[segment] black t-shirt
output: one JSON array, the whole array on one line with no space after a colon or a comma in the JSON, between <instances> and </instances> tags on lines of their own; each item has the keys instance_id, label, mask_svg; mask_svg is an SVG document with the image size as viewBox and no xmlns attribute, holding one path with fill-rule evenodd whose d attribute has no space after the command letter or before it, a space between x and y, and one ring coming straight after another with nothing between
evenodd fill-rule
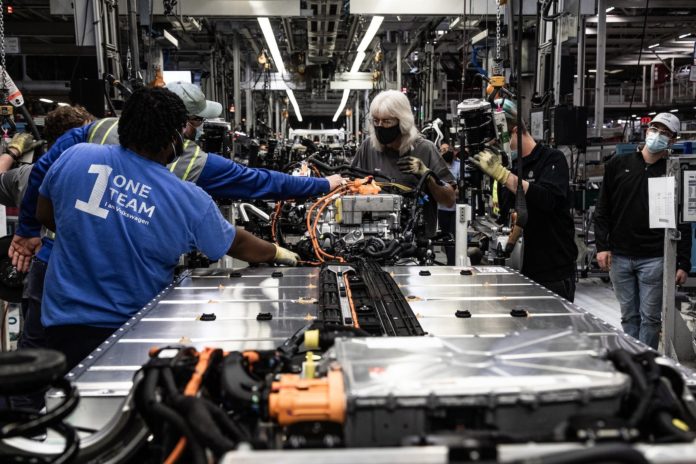
<instances>
[{"instance_id":1,"label":"black t-shirt","mask_svg":"<svg viewBox=\"0 0 696 464\"><path fill-rule=\"evenodd\" d=\"M533 280L542 282L563 280L574 275L576 267L576 260L578 252L575 237L574 223L571 213L571 202L569 184L569 169L565 156L561 151L537 144L531 153L523 159L523 179L529 181L529 187L525 196L528 210L528 221L524 231L524 251L522 273ZM515 206L515 194L503 186L500 186L500 202L502 211L508 211ZM512 172L517 174L517 166L515 162Z\"/></svg>"},{"instance_id":2,"label":"black t-shirt","mask_svg":"<svg viewBox=\"0 0 696 464\"><path fill-rule=\"evenodd\" d=\"M387 147L383 152L373 147L369 137L361 145L352 163L356 167L387 176L396 182L412 187L416 187L419 180L418 176L401 172L396 164L399 159L399 152ZM454 184L455 180L434 144L423 138L418 138L414 143L412 149L403 156L413 156L423 161L426 166L430 169L444 182ZM428 201L424 207L424 218L426 225L426 232L429 237L434 236L437 230L437 203L430 193L428 196Z\"/></svg>"},{"instance_id":3,"label":"black t-shirt","mask_svg":"<svg viewBox=\"0 0 696 464\"><path fill-rule=\"evenodd\" d=\"M649 201L648 178L666 176L666 160L663 158L652 164L646 164L641 151L625 155L615 155L605 166L605 172L594 218L597 252L610 251L618 255L649 258L664 256L664 229L650 229L649 224ZM690 224L683 224L678 227L683 236L677 247L677 268L690 272L691 236Z\"/></svg>"}]
</instances>

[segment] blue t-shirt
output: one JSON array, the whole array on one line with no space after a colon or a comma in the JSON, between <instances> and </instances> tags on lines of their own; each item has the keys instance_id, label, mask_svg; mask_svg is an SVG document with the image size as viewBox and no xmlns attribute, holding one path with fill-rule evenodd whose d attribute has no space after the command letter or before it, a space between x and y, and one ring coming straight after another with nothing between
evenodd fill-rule
<instances>
[{"instance_id":1,"label":"blue t-shirt","mask_svg":"<svg viewBox=\"0 0 696 464\"><path fill-rule=\"evenodd\" d=\"M208 154L203 170L194 183L214 197L228 199L272 199L303 198L325 193L329 191L329 181L323 178L314 178L296 177L263 169L248 168L218 155ZM79 143L88 142L91 129L100 122L95 122L89 125L69 130L58 139L47 153L42 156L33 167L29 178L29 182L21 205L17 235L24 237L38 237L41 227L35 217L38 189L51 165L69 148ZM36 258L48 263L54 242L45 236Z\"/></svg>"},{"instance_id":2,"label":"blue t-shirt","mask_svg":"<svg viewBox=\"0 0 696 464\"><path fill-rule=\"evenodd\" d=\"M212 199L203 190L191 183L181 181L163 166L116 145L78 144L66 151L50 168L40 188L40 194L52 201L57 231L51 259L47 271L42 307L42 322L45 327L74 324L117 328L172 282L174 269L183 253L198 249L212 260L218 260L230 249L236 231L222 216Z\"/></svg>"}]
</instances>

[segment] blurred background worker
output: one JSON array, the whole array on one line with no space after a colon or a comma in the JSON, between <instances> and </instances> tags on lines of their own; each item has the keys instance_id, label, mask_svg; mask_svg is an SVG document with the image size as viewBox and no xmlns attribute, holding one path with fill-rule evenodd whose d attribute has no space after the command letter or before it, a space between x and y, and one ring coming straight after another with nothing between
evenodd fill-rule
<instances>
[{"instance_id":1,"label":"blurred background worker","mask_svg":"<svg viewBox=\"0 0 696 464\"><path fill-rule=\"evenodd\" d=\"M528 209L528 222L524 230L522 273L538 283L570 301L574 300L576 281L576 261L578 250L574 240L575 228L571 212L568 166L565 156L561 151L536 143L524 124L517 126L517 106L512 100L496 101L503 107L511 138L510 143L512 170L517 172L517 163L522 162L523 176L522 184ZM485 150L473 157L474 164L499 183L499 199L502 215L514 207L519 178L504 166L502 157L490 150ZM518 146L518 133L522 133L522 147Z\"/></svg>"},{"instance_id":2,"label":"blurred background worker","mask_svg":"<svg viewBox=\"0 0 696 464\"><path fill-rule=\"evenodd\" d=\"M426 182L426 191L430 197L424 211L427 235L434 236L437 229L437 204L452 207L455 202L455 193L453 185L455 180L435 145L421 136L416 129L410 103L403 93L393 90L388 90L379 93L371 102L368 120L368 128L370 135L360 146L352 163L353 166L384 175L399 183L413 187L417 185L419 180L431 170L443 181L443 185L438 184L432 176Z\"/></svg>"},{"instance_id":3,"label":"blurred background worker","mask_svg":"<svg viewBox=\"0 0 696 464\"><path fill-rule=\"evenodd\" d=\"M666 158L679 133L680 120L671 113L660 113L652 120L646 133L644 145L631 154L615 156L607 163L594 219L598 263L603 270L609 271L615 294L621 307L621 323L624 331L653 348L658 348L662 308L664 243L664 229L650 227L649 195L649 178L662 177L666 175ZM677 247L677 269L668 272L676 272L675 281L678 286L686 281L691 265L691 229L688 223L678 226L682 236Z\"/></svg>"},{"instance_id":4,"label":"blurred background worker","mask_svg":"<svg viewBox=\"0 0 696 464\"><path fill-rule=\"evenodd\" d=\"M23 290L22 313L23 326L18 338L18 350L46 347L46 345L40 310L43 293L43 278L45 271L45 263L34 259L30 267L37 267L41 270L28 273ZM95 118L84 108L80 106L60 106L46 115L44 124L43 137L49 148L55 143L56 139L69 129L83 126L92 122ZM33 165L25 164L0 174L0 204L19 207L27 187ZM11 402L14 408L23 408L37 411L42 409L45 404L43 392L34 394L12 397ZM31 150L34 145L31 135L24 133L15 135L15 139L21 135L24 151ZM4 161L4 157L0 157L0 164Z\"/></svg>"},{"instance_id":5,"label":"blurred background worker","mask_svg":"<svg viewBox=\"0 0 696 464\"><path fill-rule=\"evenodd\" d=\"M144 88L135 92L125 104L119 126L120 145L79 144L69 149L49 170L41 186L37 216L46 227L56 232L55 248L48 266L42 309L42 319L48 346L65 354L69 370L92 351L171 282L181 254L197 249L213 260L219 260L225 253L248 262L273 262L295 266L298 257L287 250L257 238L242 229L235 229L225 220L211 197L193 183L183 183L164 167L183 151L182 131L186 124L187 112L180 98L169 90Z\"/></svg>"},{"instance_id":6,"label":"blurred background worker","mask_svg":"<svg viewBox=\"0 0 696 464\"><path fill-rule=\"evenodd\" d=\"M443 233L447 233L454 237L456 230L455 214L456 206L446 206L438 204L438 227ZM460 177L460 161L456 159L454 151L449 144L445 143L440 145L440 153L455 181L455 185L457 185ZM454 245L446 245L445 250L447 261L447 265L455 265L455 252Z\"/></svg>"}]
</instances>

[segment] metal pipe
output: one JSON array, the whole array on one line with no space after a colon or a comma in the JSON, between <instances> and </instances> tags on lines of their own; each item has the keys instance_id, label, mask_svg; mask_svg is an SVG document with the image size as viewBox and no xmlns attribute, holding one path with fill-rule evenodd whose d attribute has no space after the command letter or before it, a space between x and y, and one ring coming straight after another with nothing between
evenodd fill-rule
<instances>
[{"instance_id":1,"label":"metal pipe","mask_svg":"<svg viewBox=\"0 0 696 464\"><path fill-rule=\"evenodd\" d=\"M275 121L274 128L275 132L274 137L277 137L278 132L281 132L280 117L280 104L279 102L280 98L275 99Z\"/></svg>"},{"instance_id":2,"label":"metal pipe","mask_svg":"<svg viewBox=\"0 0 696 464\"><path fill-rule=\"evenodd\" d=\"M455 238L455 266L469 266L470 262L468 256L468 240L467 238L468 226L471 219L471 214L472 210L470 205L464 204L456 204L456 211Z\"/></svg>"},{"instance_id":3,"label":"metal pipe","mask_svg":"<svg viewBox=\"0 0 696 464\"><path fill-rule=\"evenodd\" d=\"M649 100L649 104L651 108L653 106L654 98L654 84L655 68L655 64L653 63L650 68L650 79Z\"/></svg>"},{"instance_id":4,"label":"metal pipe","mask_svg":"<svg viewBox=\"0 0 696 464\"><path fill-rule=\"evenodd\" d=\"M93 26L95 38L95 47L97 62L97 77L100 78L107 72L105 65L105 54L103 40L102 27L101 0L92 0ZM82 33L86 33L86 29L85 31Z\"/></svg>"},{"instance_id":5,"label":"metal pipe","mask_svg":"<svg viewBox=\"0 0 696 464\"><path fill-rule=\"evenodd\" d=\"M354 126L355 141L356 145L360 143L359 137L360 127L360 115L359 98L359 94L356 96L354 112L355 123Z\"/></svg>"},{"instance_id":6,"label":"metal pipe","mask_svg":"<svg viewBox=\"0 0 696 464\"><path fill-rule=\"evenodd\" d=\"M553 77L554 99L555 104L558 105L561 103L561 78L562 36L562 28L560 25L560 19L553 23L555 45L553 49L554 50L553 67ZM555 13L558 13L558 3L555 3ZM521 83L521 76L517 78ZM521 62L519 68L521 75Z\"/></svg>"},{"instance_id":7,"label":"metal pipe","mask_svg":"<svg viewBox=\"0 0 696 464\"><path fill-rule=\"evenodd\" d=\"M254 125L254 121L252 109L252 92L250 87L245 90L245 102L246 124L246 130L249 135L253 132ZM251 82L252 77L251 74L251 67L247 64L245 75L246 82Z\"/></svg>"},{"instance_id":8,"label":"metal pipe","mask_svg":"<svg viewBox=\"0 0 696 464\"><path fill-rule=\"evenodd\" d=\"M584 106L585 80L585 21L580 13L581 9L581 2L578 2L578 19L577 38L578 42L577 49L577 64L576 73L577 77L574 96L574 106Z\"/></svg>"},{"instance_id":9,"label":"metal pipe","mask_svg":"<svg viewBox=\"0 0 696 464\"><path fill-rule=\"evenodd\" d=\"M430 45L430 67L429 72L428 95L428 99L427 116L427 120L433 120L433 110L434 88L435 62L435 58L434 47Z\"/></svg>"},{"instance_id":10,"label":"metal pipe","mask_svg":"<svg viewBox=\"0 0 696 464\"><path fill-rule=\"evenodd\" d=\"M595 99L595 135L601 137L604 115L605 68L606 44L606 0L598 0L598 20L596 52Z\"/></svg>"},{"instance_id":11,"label":"metal pipe","mask_svg":"<svg viewBox=\"0 0 696 464\"><path fill-rule=\"evenodd\" d=\"M402 42L401 44L402 35L397 32L397 37L396 60L396 76L397 90L401 91L402 85Z\"/></svg>"},{"instance_id":12,"label":"metal pipe","mask_svg":"<svg viewBox=\"0 0 696 464\"><path fill-rule=\"evenodd\" d=\"M674 58L672 58L671 61L671 66L670 87L670 96L669 103L671 104L674 100L674 70L675 72L674 65Z\"/></svg>"},{"instance_id":13,"label":"metal pipe","mask_svg":"<svg viewBox=\"0 0 696 464\"><path fill-rule=\"evenodd\" d=\"M262 219L266 221L270 221L270 216L266 213L255 206L251 204L247 203L240 203L238 208L245 222L248 222L249 220L247 209Z\"/></svg>"},{"instance_id":14,"label":"metal pipe","mask_svg":"<svg viewBox=\"0 0 696 464\"><path fill-rule=\"evenodd\" d=\"M138 41L139 33L136 12L136 0L129 0L127 5L129 34L130 38L131 58L131 69L129 70L131 73L131 78L136 79L140 76L139 45Z\"/></svg>"},{"instance_id":15,"label":"metal pipe","mask_svg":"<svg viewBox=\"0 0 696 464\"><path fill-rule=\"evenodd\" d=\"M240 50L240 36L235 33L233 41L233 102L235 106L234 119L235 128L239 126L241 122L241 98L240 77L241 73Z\"/></svg>"},{"instance_id":16,"label":"metal pipe","mask_svg":"<svg viewBox=\"0 0 696 464\"><path fill-rule=\"evenodd\" d=\"M642 87L642 97L641 101L644 105L646 101L646 81L647 77L646 76L647 68L644 64L643 66Z\"/></svg>"},{"instance_id":17,"label":"metal pipe","mask_svg":"<svg viewBox=\"0 0 696 464\"><path fill-rule=\"evenodd\" d=\"M273 113L274 99L273 92L269 92L268 112L268 116L267 125L273 130L274 130L273 125Z\"/></svg>"}]
</instances>

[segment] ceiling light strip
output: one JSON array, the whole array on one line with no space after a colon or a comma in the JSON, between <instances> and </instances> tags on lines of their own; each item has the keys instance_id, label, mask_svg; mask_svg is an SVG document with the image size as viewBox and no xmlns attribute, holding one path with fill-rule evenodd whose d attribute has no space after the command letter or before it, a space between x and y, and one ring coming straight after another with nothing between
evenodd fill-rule
<instances>
[{"instance_id":1,"label":"ceiling light strip","mask_svg":"<svg viewBox=\"0 0 696 464\"><path fill-rule=\"evenodd\" d=\"M365 52L374 38L380 27L384 19L384 16L374 16L364 36L357 49L357 54L353 63L350 69L350 72L359 72L360 67L366 56ZM333 118L333 122L336 122L342 113L348 99L350 93L350 89L345 89L339 106Z\"/></svg>"},{"instance_id":2,"label":"ceiling light strip","mask_svg":"<svg viewBox=\"0 0 696 464\"><path fill-rule=\"evenodd\" d=\"M286 69L283 62L281 53L278 47L270 22L269 18L265 17L259 17L258 22L262 31L272 58L278 71L282 79L286 73ZM293 90L286 87L286 92L297 118L300 122L303 120Z\"/></svg>"}]
</instances>

